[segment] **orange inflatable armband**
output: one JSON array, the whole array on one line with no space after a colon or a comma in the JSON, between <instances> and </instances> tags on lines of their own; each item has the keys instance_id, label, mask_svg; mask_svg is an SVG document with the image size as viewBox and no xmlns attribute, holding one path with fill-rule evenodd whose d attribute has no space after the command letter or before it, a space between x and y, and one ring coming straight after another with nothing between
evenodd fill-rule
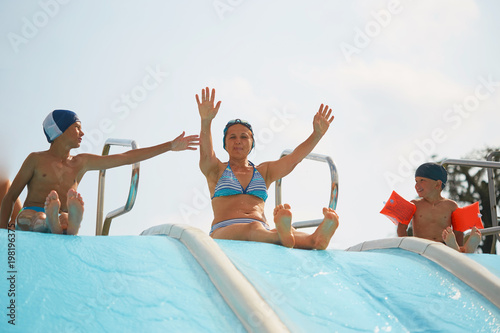
<instances>
[{"instance_id":1,"label":"orange inflatable armband","mask_svg":"<svg viewBox=\"0 0 500 333\"><path fill-rule=\"evenodd\" d=\"M451 217L453 229L458 231L463 232L475 226L479 229L484 229L479 208L479 204L480 203L476 202L472 204L461 208L458 208L453 212Z\"/></svg>"},{"instance_id":2,"label":"orange inflatable armband","mask_svg":"<svg viewBox=\"0 0 500 333\"><path fill-rule=\"evenodd\" d=\"M389 199L385 204L383 208L380 212L381 214L385 215L395 224L401 223L407 225L409 224L416 210L416 206L399 195L393 190Z\"/></svg>"}]
</instances>

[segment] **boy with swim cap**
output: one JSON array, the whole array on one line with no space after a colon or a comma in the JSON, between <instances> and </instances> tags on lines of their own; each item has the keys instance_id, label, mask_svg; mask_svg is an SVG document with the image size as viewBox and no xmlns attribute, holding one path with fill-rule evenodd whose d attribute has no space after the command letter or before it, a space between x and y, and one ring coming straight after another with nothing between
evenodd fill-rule
<instances>
[{"instance_id":1,"label":"boy with swim cap","mask_svg":"<svg viewBox=\"0 0 500 333\"><path fill-rule=\"evenodd\" d=\"M198 135L184 137L184 132L173 140L156 146L131 150L121 154L103 156L91 154L70 155L70 150L78 148L84 135L79 118L74 112L67 110L55 110L46 117L43 123L44 134L51 145L47 151L29 153L2 202L0 212L0 228L16 228L20 230L29 231L45 232L59 234L77 234L83 217L84 205L82 198L76 190L82 178L87 171L94 170L101 170L139 162L169 151L195 150L199 142ZM15 203L25 186L27 186L27 196L22 209L18 215L16 221L17 226L7 224Z\"/></svg>"},{"instance_id":2,"label":"boy with swim cap","mask_svg":"<svg viewBox=\"0 0 500 333\"><path fill-rule=\"evenodd\" d=\"M463 240L463 233L452 229L452 214L458 207L457 202L442 197L441 193L444 188L447 181L447 173L444 167L435 163L425 163L418 167L415 173L415 190L420 198L411 201L415 204L416 208L412 223L414 236L439 242L443 242L447 245L461 252L473 253L479 244L481 234L478 229L474 227L467 243L462 248ZM400 223L399 222L397 232L399 237L407 236L407 225Z\"/></svg>"}]
</instances>

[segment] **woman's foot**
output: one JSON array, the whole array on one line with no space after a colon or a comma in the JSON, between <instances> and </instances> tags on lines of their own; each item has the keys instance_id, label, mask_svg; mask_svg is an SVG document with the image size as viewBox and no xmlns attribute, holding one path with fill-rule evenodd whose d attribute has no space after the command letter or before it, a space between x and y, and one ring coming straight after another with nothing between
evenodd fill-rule
<instances>
[{"instance_id":1,"label":"woman's foot","mask_svg":"<svg viewBox=\"0 0 500 333\"><path fill-rule=\"evenodd\" d=\"M282 245L286 247L293 248L295 244L294 236L292 233L291 221L292 217L291 209L290 205L286 204L284 205L279 205L275 207L274 212L274 220L276 227L276 229Z\"/></svg>"},{"instance_id":2,"label":"woman's foot","mask_svg":"<svg viewBox=\"0 0 500 333\"><path fill-rule=\"evenodd\" d=\"M324 219L313 234L314 238L315 238L314 243L314 249L323 250L327 248L332 237L338 227L339 223L339 218L337 214L333 209L329 208L323 208Z\"/></svg>"}]
</instances>

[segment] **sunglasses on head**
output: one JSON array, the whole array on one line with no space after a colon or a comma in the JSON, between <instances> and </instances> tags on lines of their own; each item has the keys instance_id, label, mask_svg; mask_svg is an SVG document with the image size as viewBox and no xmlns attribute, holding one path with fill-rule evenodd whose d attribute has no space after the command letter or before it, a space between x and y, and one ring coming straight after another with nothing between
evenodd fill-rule
<instances>
[{"instance_id":1,"label":"sunglasses on head","mask_svg":"<svg viewBox=\"0 0 500 333\"><path fill-rule=\"evenodd\" d=\"M226 133L228 128L232 126L233 125L239 124L243 125L252 131L253 134L253 132L252 127L248 121L237 118L239 119L234 119L229 121L226 125L225 130L224 128L224 133Z\"/></svg>"}]
</instances>

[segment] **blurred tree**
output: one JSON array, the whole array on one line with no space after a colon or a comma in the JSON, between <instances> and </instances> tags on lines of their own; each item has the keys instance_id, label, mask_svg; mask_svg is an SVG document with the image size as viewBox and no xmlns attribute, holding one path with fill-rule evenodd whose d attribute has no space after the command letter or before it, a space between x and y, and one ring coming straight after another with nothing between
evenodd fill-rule
<instances>
[{"instance_id":1,"label":"blurred tree","mask_svg":"<svg viewBox=\"0 0 500 333\"><path fill-rule=\"evenodd\" d=\"M485 228L492 226L492 220L490 202L488 187L487 170L483 168L469 167L451 165L447 167L448 175L448 183L445 190L449 194L447 197L457 202L461 207L479 201L481 217ZM485 160L490 153L500 151L500 148L483 148L485 149L475 150L462 159L477 160ZM495 187L495 195L497 208L500 202L500 170L493 170L493 175ZM494 236L483 237L483 241L480 245L480 251L484 253L491 253ZM499 160L500 156L495 156L493 160ZM492 218L497 218L497 215Z\"/></svg>"}]
</instances>

